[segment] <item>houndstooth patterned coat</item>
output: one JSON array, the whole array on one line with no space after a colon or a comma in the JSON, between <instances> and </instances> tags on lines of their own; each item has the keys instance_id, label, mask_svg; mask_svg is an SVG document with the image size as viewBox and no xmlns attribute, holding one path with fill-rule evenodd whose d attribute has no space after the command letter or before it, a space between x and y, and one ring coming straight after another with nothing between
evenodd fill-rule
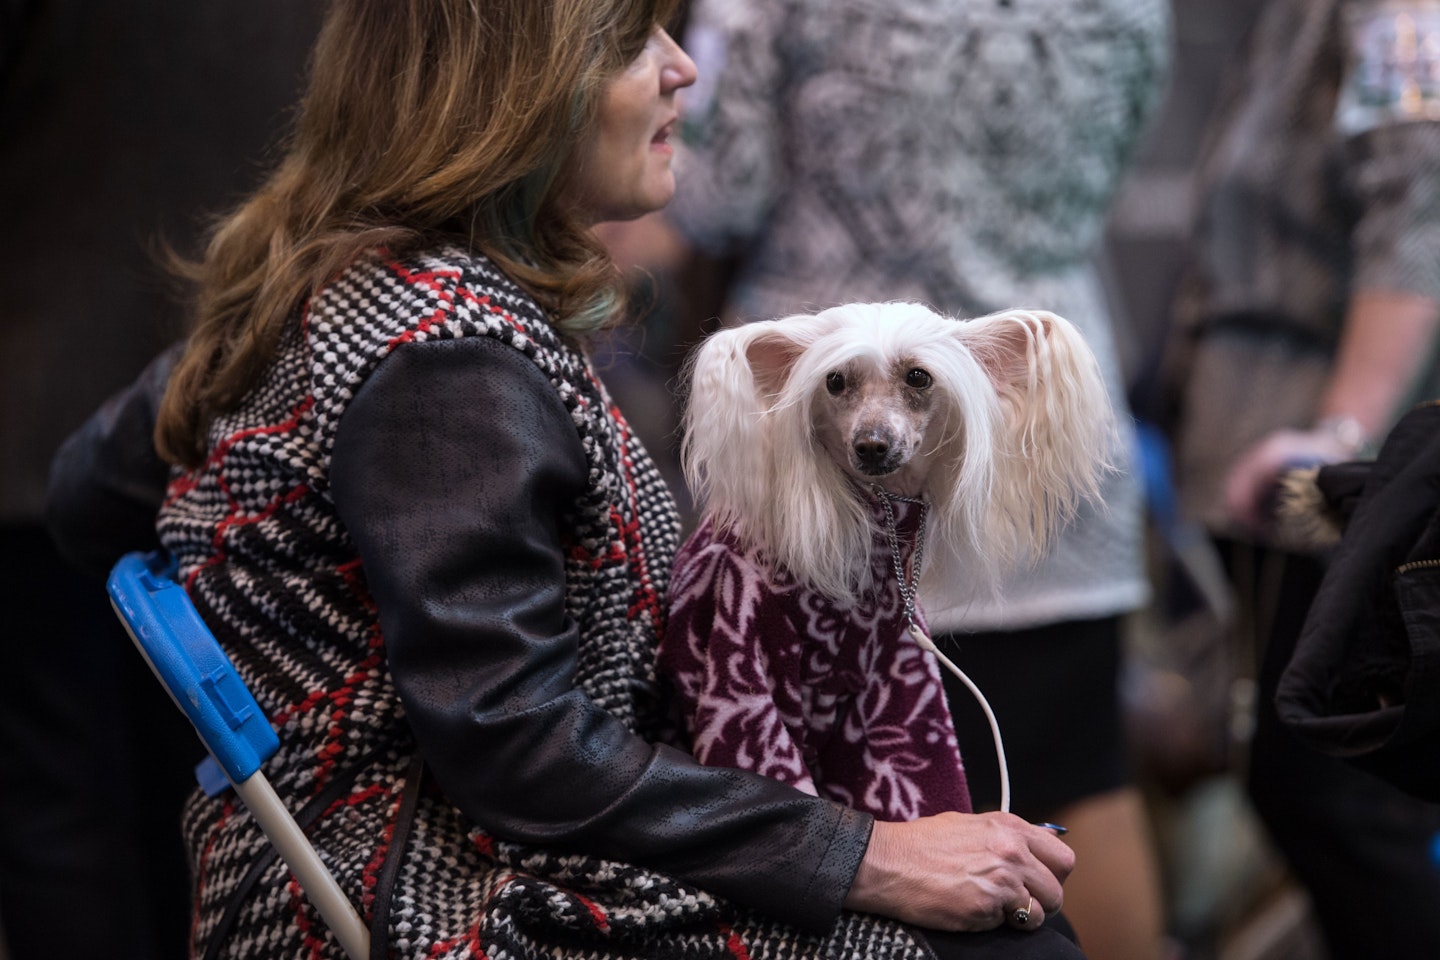
<instances>
[{"instance_id":1,"label":"houndstooth patterned coat","mask_svg":"<svg viewBox=\"0 0 1440 960\"><path fill-rule=\"evenodd\" d=\"M568 411L588 461L588 488L566 516L565 612L580 628L573 683L629 730L650 739L661 729L653 655L677 536L674 505L652 465L611 404L582 352L556 335L534 302L483 258L453 249L407 260L358 263L310 301L302 322L247 403L212 424L208 461L172 482L159 522L162 541L178 557L184 585L281 736L281 750L266 766L271 781L302 823L373 933L374 955L417 958L826 957L914 958L932 956L916 932L872 917L843 913L828 932L815 934L732 905L682 880L592 855L561 855L500 839L482 830L415 765L416 746L387 663L387 648L361 556L334 507L330 470L339 420L369 377L403 344L480 336L506 344L540 369ZM340 948L236 798L196 796L188 803L183 826L196 877L193 953L229 957L340 957ZM582 784L554 784L556 790L584 790Z\"/></svg>"}]
</instances>

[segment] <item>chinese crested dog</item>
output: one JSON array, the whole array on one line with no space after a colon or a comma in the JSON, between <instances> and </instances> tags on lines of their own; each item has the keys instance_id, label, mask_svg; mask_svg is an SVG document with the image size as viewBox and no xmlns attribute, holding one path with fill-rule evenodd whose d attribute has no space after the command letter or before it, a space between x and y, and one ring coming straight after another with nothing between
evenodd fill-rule
<instances>
[{"instance_id":1,"label":"chinese crested dog","mask_svg":"<svg viewBox=\"0 0 1440 960\"><path fill-rule=\"evenodd\" d=\"M1002 571L1037 557L1082 501L1096 496L1114 446L1114 418L1095 358L1074 326L1052 313L1014 310L966 321L943 317L917 303L856 304L723 330L701 345L691 367L683 456L686 475L703 509L700 527L679 551L671 587L671 610L660 650L660 669L672 687L696 757L703 763L752 770L888 820L906 820L947 810L970 810L965 778L937 665L916 600L921 579L993 591Z\"/></svg>"}]
</instances>

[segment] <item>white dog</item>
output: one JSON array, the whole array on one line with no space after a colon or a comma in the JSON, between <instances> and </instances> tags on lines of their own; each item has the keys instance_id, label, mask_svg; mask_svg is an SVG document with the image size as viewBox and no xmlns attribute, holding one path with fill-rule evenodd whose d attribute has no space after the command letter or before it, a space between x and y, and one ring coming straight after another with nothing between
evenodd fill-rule
<instances>
[{"instance_id":1,"label":"white dog","mask_svg":"<svg viewBox=\"0 0 1440 960\"><path fill-rule=\"evenodd\" d=\"M1053 313L1012 311L967 321L945 318L915 303L849 304L816 314L755 323L716 333L696 352L685 419L684 469L703 507L702 524L678 554L659 664L677 695L696 757L706 764L751 769L892 821L969 807L968 792L935 660L915 639L923 636L923 614L914 603L921 575L949 586L965 575L984 590L1011 564L1040 556L1052 535L1083 499L1095 496L1114 443L1114 417L1093 355L1073 326Z\"/></svg>"}]
</instances>

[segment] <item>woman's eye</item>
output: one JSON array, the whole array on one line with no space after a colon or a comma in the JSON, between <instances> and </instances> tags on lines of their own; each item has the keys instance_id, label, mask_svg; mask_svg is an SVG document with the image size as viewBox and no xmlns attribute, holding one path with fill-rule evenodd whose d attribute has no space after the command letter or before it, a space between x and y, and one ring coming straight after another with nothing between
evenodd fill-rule
<instances>
[{"instance_id":1,"label":"woman's eye","mask_svg":"<svg viewBox=\"0 0 1440 960\"><path fill-rule=\"evenodd\" d=\"M832 396L838 395L844 391L845 387L845 379L842 373L836 371L828 374L825 381L827 390Z\"/></svg>"},{"instance_id":2,"label":"woman's eye","mask_svg":"<svg viewBox=\"0 0 1440 960\"><path fill-rule=\"evenodd\" d=\"M912 388L919 390L924 390L931 386L933 382L932 376L926 371L920 368L914 368L909 371L906 376L906 384Z\"/></svg>"}]
</instances>

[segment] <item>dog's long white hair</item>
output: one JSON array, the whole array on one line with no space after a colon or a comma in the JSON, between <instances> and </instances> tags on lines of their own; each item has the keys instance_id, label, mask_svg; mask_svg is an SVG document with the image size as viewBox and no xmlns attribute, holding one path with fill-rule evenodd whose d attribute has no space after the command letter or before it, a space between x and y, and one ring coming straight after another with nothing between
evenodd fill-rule
<instances>
[{"instance_id":1,"label":"dog's long white hair","mask_svg":"<svg viewBox=\"0 0 1440 960\"><path fill-rule=\"evenodd\" d=\"M1116 435L1110 404L1094 356L1073 325L1048 312L1012 310L970 320L946 319L918 303L849 304L812 314L758 322L720 331L703 343L691 361L682 455L686 476L707 518L804 582L837 598L867 586L872 528L864 493L819 446L813 424L815 405L829 372L862 362L883 370L905 362L922 368L932 375L943 429L934 450L924 495L930 504L924 577L928 584L954 586L960 566L991 589L1005 569L1042 555L1052 537L1086 498L1095 498L1113 452Z\"/></svg>"}]
</instances>

